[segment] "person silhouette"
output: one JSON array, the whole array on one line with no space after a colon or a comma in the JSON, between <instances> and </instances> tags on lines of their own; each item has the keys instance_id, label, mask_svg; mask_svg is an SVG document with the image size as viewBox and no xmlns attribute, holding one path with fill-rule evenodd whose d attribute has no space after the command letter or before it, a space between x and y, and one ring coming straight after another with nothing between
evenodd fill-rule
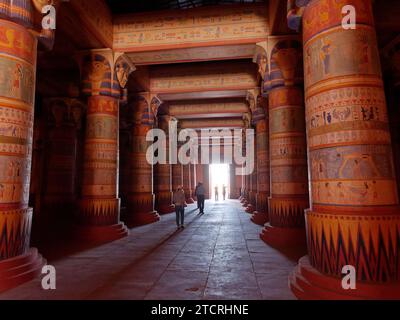
<instances>
[{"instance_id":1,"label":"person silhouette","mask_svg":"<svg viewBox=\"0 0 400 320\"><path fill-rule=\"evenodd\" d=\"M199 182L197 187L196 188L195 194L197 198L198 207L200 211L200 214L204 214L205 196L205 189L202 183L200 182Z\"/></svg>"},{"instance_id":2,"label":"person silhouette","mask_svg":"<svg viewBox=\"0 0 400 320\"><path fill-rule=\"evenodd\" d=\"M173 195L173 202L175 206L177 228L179 229L184 228L184 224L185 204L185 193L182 186L179 186L176 191Z\"/></svg>"},{"instance_id":3,"label":"person silhouette","mask_svg":"<svg viewBox=\"0 0 400 320\"><path fill-rule=\"evenodd\" d=\"M215 201L218 201L219 199L219 195L218 186L215 186L214 190L215 188Z\"/></svg>"}]
</instances>

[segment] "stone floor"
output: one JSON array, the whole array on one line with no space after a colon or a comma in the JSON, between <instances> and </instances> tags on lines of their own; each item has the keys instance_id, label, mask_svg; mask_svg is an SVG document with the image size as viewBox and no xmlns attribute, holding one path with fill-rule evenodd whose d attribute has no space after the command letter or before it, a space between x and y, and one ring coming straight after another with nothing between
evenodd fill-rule
<instances>
[{"instance_id":1,"label":"stone floor","mask_svg":"<svg viewBox=\"0 0 400 320\"><path fill-rule=\"evenodd\" d=\"M244 212L239 202L233 200L224 202L206 202L206 215L199 216L195 205L190 205L186 211L186 229L176 231L174 214L164 215L159 223L132 229L128 237L105 245L70 255L49 263L55 266L57 271L57 290L42 291L40 278L0 295L0 299L120 299L166 299L170 300L195 299L295 299L288 287L288 274L295 268L297 256L292 259L268 246L259 239L261 228L250 221L250 215Z\"/></svg>"}]
</instances>

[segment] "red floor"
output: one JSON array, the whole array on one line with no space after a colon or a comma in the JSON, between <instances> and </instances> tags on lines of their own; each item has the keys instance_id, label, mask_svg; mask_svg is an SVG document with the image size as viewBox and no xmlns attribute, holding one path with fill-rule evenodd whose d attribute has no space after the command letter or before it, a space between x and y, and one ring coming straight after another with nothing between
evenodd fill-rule
<instances>
[{"instance_id":1,"label":"red floor","mask_svg":"<svg viewBox=\"0 0 400 320\"><path fill-rule=\"evenodd\" d=\"M131 230L129 237L102 246L64 257L53 263L57 271L57 289L50 291L41 290L41 278L0 295L0 299L190 299L295 299L288 287L288 276L295 266L297 257L291 259L267 245L258 238L262 228L250 222L250 215L244 212L238 201L228 201L219 203L211 202L207 203L205 216L199 216L195 205L190 205L186 211L186 230L176 231L175 214L163 215L160 222Z\"/></svg>"}]
</instances>

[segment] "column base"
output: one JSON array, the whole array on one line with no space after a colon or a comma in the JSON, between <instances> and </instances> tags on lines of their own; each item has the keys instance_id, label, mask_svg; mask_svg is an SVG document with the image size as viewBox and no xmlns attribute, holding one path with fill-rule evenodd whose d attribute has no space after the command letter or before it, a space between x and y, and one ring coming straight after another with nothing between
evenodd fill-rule
<instances>
[{"instance_id":1,"label":"column base","mask_svg":"<svg viewBox=\"0 0 400 320\"><path fill-rule=\"evenodd\" d=\"M252 222L258 225L264 226L269 220L269 216L267 212L262 212L254 211L252 215L251 220Z\"/></svg>"},{"instance_id":2,"label":"column base","mask_svg":"<svg viewBox=\"0 0 400 320\"><path fill-rule=\"evenodd\" d=\"M166 205L168 204L160 206L157 210L158 213L162 215L171 213L175 212L175 209L173 205L172 204Z\"/></svg>"},{"instance_id":3,"label":"column base","mask_svg":"<svg viewBox=\"0 0 400 320\"><path fill-rule=\"evenodd\" d=\"M154 223L160 220L160 217L157 211L149 211L151 212L143 213L136 213L136 212L129 214L125 222L127 224L128 228L131 228L149 224Z\"/></svg>"},{"instance_id":4,"label":"column base","mask_svg":"<svg viewBox=\"0 0 400 320\"><path fill-rule=\"evenodd\" d=\"M32 280L41 274L42 267L46 264L46 260L41 256L35 248L31 248L26 254L22 255L9 259L0 261L0 293L18 286L24 283Z\"/></svg>"},{"instance_id":5,"label":"column base","mask_svg":"<svg viewBox=\"0 0 400 320\"><path fill-rule=\"evenodd\" d=\"M379 283L375 284L371 284L356 282L356 289L352 290L346 290L341 287L342 279L325 275L321 273L311 265L307 255L306 257L301 258L297 267L289 277L289 284L290 288L297 298L308 300L366 300L370 299L377 300L387 300L400 299L400 282L396 283L388 284Z\"/></svg>"},{"instance_id":6,"label":"column base","mask_svg":"<svg viewBox=\"0 0 400 320\"><path fill-rule=\"evenodd\" d=\"M125 224L121 222L117 224L106 226L91 226L87 225L75 227L74 232L75 235L78 240L83 241L87 244L101 244L111 242L123 238L127 236L129 232Z\"/></svg>"},{"instance_id":7,"label":"column base","mask_svg":"<svg viewBox=\"0 0 400 320\"><path fill-rule=\"evenodd\" d=\"M91 226L104 226L106 227L118 224L120 217L120 198L104 198L82 198L80 201L80 209L78 218L80 224Z\"/></svg>"},{"instance_id":8,"label":"column base","mask_svg":"<svg viewBox=\"0 0 400 320\"><path fill-rule=\"evenodd\" d=\"M249 204L249 203L247 199L244 199L243 203L242 201L242 205L245 209Z\"/></svg>"},{"instance_id":9,"label":"column base","mask_svg":"<svg viewBox=\"0 0 400 320\"><path fill-rule=\"evenodd\" d=\"M191 204L195 203L194 199L192 198L188 198L187 200L186 198L186 203Z\"/></svg>"},{"instance_id":10,"label":"column base","mask_svg":"<svg viewBox=\"0 0 400 320\"><path fill-rule=\"evenodd\" d=\"M263 241L269 245L278 249L288 249L295 248L304 249L304 252L306 252L306 234L305 229L301 228L286 228L274 227L267 223L264 228L260 236Z\"/></svg>"}]
</instances>

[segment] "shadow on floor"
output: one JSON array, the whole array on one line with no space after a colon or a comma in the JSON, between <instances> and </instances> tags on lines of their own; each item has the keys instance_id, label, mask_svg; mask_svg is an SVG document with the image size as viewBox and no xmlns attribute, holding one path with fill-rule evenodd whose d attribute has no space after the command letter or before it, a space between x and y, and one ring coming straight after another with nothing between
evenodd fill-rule
<instances>
[{"instance_id":1,"label":"shadow on floor","mask_svg":"<svg viewBox=\"0 0 400 320\"><path fill-rule=\"evenodd\" d=\"M76 254L102 245L105 243L85 243L75 238L74 231L75 225L67 219L62 219L58 220L50 219L44 223L40 221L35 221L32 228L32 235L31 246L37 248L42 255L46 258L48 262L54 262L70 255ZM168 237L156 245L149 253L150 254L165 243L183 230L177 230ZM185 211L185 217L191 217L189 216L194 213L199 209L195 208L189 211ZM186 223L187 227L202 216L198 215ZM140 226L135 228L131 228L132 231Z\"/></svg>"}]
</instances>

